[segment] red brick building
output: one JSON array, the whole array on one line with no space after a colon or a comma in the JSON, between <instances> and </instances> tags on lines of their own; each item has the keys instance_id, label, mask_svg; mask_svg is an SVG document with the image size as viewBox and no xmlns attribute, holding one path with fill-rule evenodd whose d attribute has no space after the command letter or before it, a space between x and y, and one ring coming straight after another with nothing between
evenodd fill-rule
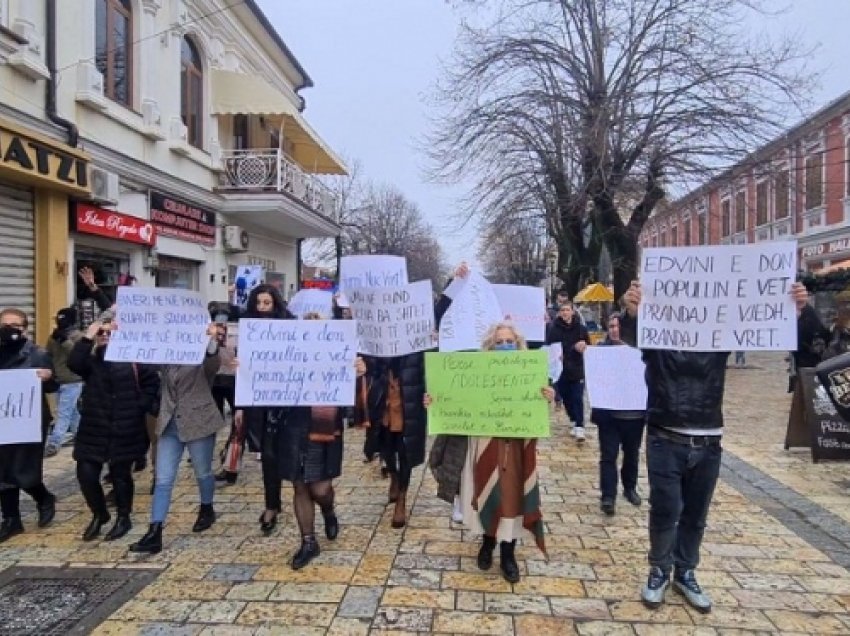
<instances>
[{"instance_id":1,"label":"red brick building","mask_svg":"<svg viewBox=\"0 0 850 636\"><path fill-rule=\"evenodd\" d=\"M807 271L817 271L838 266L850 266L850 91L713 180L659 210L646 224L640 237L641 246L680 246L710 244L738 244L795 238L799 246L799 267Z\"/></svg>"}]
</instances>

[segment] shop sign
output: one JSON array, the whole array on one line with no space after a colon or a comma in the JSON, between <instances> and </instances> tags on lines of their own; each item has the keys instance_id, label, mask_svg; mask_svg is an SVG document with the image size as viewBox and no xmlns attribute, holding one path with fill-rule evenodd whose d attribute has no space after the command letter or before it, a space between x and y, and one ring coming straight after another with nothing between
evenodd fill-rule
<instances>
[{"instance_id":1,"label":"shop sign","mask_svg":"<svg viewBox=\"0 0 850 636\"><path fill-rule=\"evenodd\" d=\"M150 192L150 217L159 235L181 239L211 247L215 246L216 240L216 224L215 213L198 207L158 192Z\"/></svg>"},{"instance_id":2,"label":"shop sign","mask_svg":"<svg viewBox=\"0 0 850 636\"><path fill-rule=\"evenodd\" d=\"M139 244L151 247L156 244L156 230L152 223L146 220L97 207L93 205L77 202L74 217L76 231Z\"/></svg>"},{"instance_id":3,"label":"shop sign","mask_svg":"<svg viewBox=\"0 0 850 636\"><path fill-rule=\"evenodd\" d=\"M843 238L806 246L800 248L800 254L803 259L820 258L826 258L833 255L850 251L850 237Z\"/></svg>"},{"instance_id":4,"label":"shop sign","mask_svg":"<svg viewBox=\"0 0 850 636\"><path fill-rule=\"evenodd\" d=\"M315 278L302 281L302 289L316 289L329 291L334 290L335 282L331 279Z\"/></svg>"},{"instance_id":5,"label":"shop sign","mask_svg":"<svg viewBox=\"0 0 850 636\"><path fill-rule=\"evenodd\" d=\"M0 120L0 176L39 186L57 189L80 195L89 195L91 191L88 179L89 158L85 153L35 133L28 132L17 126Z\"/></svg>"}]
</instances>

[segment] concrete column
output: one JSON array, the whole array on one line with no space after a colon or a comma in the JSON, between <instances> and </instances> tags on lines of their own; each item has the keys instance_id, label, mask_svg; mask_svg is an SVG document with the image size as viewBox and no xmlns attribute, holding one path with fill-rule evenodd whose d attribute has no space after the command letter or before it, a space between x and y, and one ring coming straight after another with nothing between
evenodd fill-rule
<instances>
[{"instance_id":1,"label":"concrete column","mask_svg":"<svg viewBox=\"0 0 850 636\"><path fill-rule=\"evenodd\" d=\"M63 193L50 190L37 189L35 193L35 250L36 254L35 273L35 313L34 338L37 343L44 344L52 330L53 318L58 310L68 305L68 277L72 275L73 263L68 260L69 223L68 218L68 196Z\"/></svg>"}]
</instances>

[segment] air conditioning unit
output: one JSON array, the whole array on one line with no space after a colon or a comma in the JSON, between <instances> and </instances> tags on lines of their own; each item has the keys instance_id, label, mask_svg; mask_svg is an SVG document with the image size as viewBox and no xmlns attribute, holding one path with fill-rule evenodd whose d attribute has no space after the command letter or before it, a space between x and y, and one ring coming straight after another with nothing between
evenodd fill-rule
<instances>
[{"instance_id":1,"label":"air conditioning unit","mask_svg":"<svg viewBox=\"0 0 850 636\"><path fill-rule=\"evenodd\" d=\"M117 205L119 201L120 193L120 183L118 175L98 167L92 167L91 170L90 180L92 189L92 199L102 204Z\"/></svg>"},{"instance_id":2,"label":"air conditioning unit","mask_svg":"<svg viewBox=\"0 0 850 636\"><path fill-rule=\"evenodd\" d=\"M94 62L85 60L78 63L77 68L77 83L75 100L97 110L105 110L107 107L107 103L104 97L103 84L103 76L98 69Z\"/></svg>"},{"instance_id":3,"label":"air conditioning unit","mask_svg":"<svg viewBox=\"0 0 850 636\"><path fill-rule=\"evenodd\" d=\"M229 252L246 252L249 248L249 235L247 231L238 226L229 225L224 227L223 242L225 250Z\"/></svg>"}]
</instances>

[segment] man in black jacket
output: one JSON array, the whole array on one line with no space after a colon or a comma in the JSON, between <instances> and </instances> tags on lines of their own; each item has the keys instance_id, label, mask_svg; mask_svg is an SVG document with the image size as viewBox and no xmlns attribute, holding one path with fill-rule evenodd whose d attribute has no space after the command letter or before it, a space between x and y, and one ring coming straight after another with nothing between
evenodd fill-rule
<instances>
[{"instance_id":1,"label":"man in black jacket","mask_svg":"<svg viewBox=\"0 0 850 636\"><path fill-rule=\"evenodd\" d=\"M580 443L585 439L584 420L584 364L583 355L586 348L590 343L588 332L571 303L567 302L560 307L558 317L547 332L547 344L559 343L562 348L563 371L555 386L565 406L569 418L574 424L572 434Z\"/></svg>"}]
</instances>

